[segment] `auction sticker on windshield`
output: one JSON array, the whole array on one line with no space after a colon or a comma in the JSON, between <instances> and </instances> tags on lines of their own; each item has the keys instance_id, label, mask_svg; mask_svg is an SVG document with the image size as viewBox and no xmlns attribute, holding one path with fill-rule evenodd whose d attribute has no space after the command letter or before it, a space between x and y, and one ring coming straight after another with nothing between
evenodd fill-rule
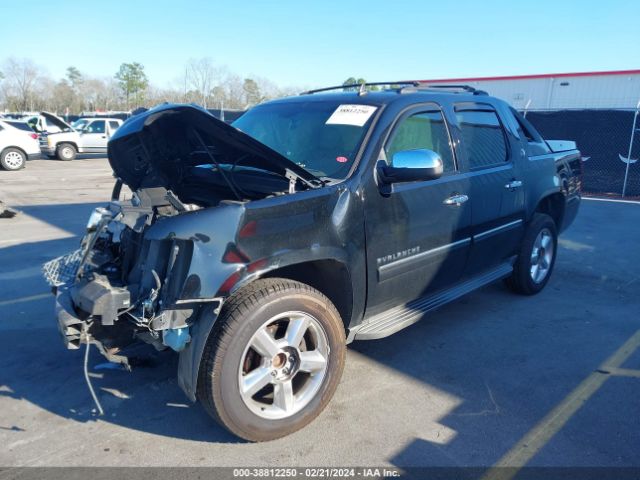
<instances>
[{"instance_id":1,"label":"auction sticker on windshield","mask_svg":"<svg viewBox=\"0 0 640 480\"><path fill-rule=\"evenodd\" d=\"M352 125L362 127L368 120L378 107L367 105L353 105L345 104L339 106L333 113L326 122L326 124Z\"/></svg>"}]
</instances>

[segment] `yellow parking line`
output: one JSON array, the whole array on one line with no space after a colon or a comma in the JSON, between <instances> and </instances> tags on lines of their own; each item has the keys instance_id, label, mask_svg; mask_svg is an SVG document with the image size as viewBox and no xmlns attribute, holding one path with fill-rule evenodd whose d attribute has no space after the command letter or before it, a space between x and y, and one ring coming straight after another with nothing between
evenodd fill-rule
<instances>
[{"instance_id":1,"label":"yellow parking line","mask_svg":"<svg viewBox=\"0 0 640 480\"><path fill-rule=\"evenodd\" d=\"M0 307L13 304L38 300L45 298L52 298L52 293L43 293L35 295L32 296L22 297L10 300L0 301Z\"/></svg>"},{"instance_id":2,"label":"yellow parking line","mask_svg":"<svg viewBox=\"0 0 640 480\"><path fill-rule=\"evenodd\" d=\"M483 476L483 480L508 480L513 478L523 466L529 462L605 382L610 376L602 371L615 371L640 346L640 329L628 340L602 364L598 371L591 374L572 391L565 399L550 412L509 451Z\"/></svg>"}]
</instances>

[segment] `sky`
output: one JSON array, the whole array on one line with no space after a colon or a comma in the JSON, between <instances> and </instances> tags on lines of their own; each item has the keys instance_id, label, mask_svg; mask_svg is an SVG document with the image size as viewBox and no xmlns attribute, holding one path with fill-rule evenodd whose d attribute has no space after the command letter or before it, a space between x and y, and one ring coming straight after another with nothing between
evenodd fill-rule
<instances>
[{"instance_id":1,"label":"sky","mask_svg":"<svg viewBox=\"0 0 640 480\"><path fill-rule=\"evenodd\" d=\"M122 62L141 62L151 82L160 87L177 86L189 58L209 57L245 78L255 76L266 78L281 86L313 87L340 84L350 76L381 81L636 69L640 67L640 1L634 0L568 0L492 1L444 0L290 1L109 0L102 1L0 0L0 64L8 57L29 58L59 79L70 64L91 76L113 76Z\"/></svg>"}]
</instances>

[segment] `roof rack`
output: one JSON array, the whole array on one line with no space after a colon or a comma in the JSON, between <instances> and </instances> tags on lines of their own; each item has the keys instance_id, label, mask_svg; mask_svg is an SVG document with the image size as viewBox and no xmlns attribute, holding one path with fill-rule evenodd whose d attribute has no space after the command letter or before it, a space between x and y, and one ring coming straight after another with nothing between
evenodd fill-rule
<instances>
[{"instance_id":1,"label":"roof rack","mask_svg":"<svg viewBox=\"0 0 640 480\"><path fill-rule=\"evenodd\" d=\"M431 90L437 89L450 90L455 90L455 89L470 93L474 95L489 95L486 91L476 89L472 86L461 84L451 84L433 85L429 85L424 83L416 82L418 84L411 86L402 88L400 93L408 93L416 91Z\"/></svg>"},{"instance_id":2,"label":"roof rack","mask_svg":"<svg viewBox=\"0 0 640 480\"><path fill-rule=\"evenodd\" d=\"M407 85L417 87L420 85L420 82L414 81L393 81L389 82L370 82L358 83L328 87L306 91L301 93L300 95L312 94L329 91L336 90L353 89L358 88L359 94L363 94L366 91L364 87L371 86L378 86L387 85L391 86L396 85Z\"/></svg>"},{"instance_id":3,"label":"roof rack","mask_svg":"<svg viewBox=\"0 0 640 480\"><path fill-rule=\"evenodd\" d=\"M389 82L369 82L340 85L311 90L303 92L299 95L304 95L330 91L335 90L358 89L358 94L363 95L367 93L366 86L398 86L398 93L408 93L429 90L458 90L476 95L488 95L486 91L478 90L471 86L460 84L455 84L429 85L425 83L417 81L393 81Z\"/></svg>"}]
</instances>

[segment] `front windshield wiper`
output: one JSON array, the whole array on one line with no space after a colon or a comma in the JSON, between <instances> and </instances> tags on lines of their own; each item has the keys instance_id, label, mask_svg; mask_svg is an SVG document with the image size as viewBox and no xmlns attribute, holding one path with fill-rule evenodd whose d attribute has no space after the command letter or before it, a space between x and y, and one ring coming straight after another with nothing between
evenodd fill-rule
<instances>
[{"instance_id":1,"label":"front windshield wiper","mask_svg":"<svg viewBox=\"0 0 640 480\"><path fill-rule=\"evenodd\" d=\"M289 193L296 193L295 186L297 181L299 181L308 187L314 189L324 186L326 182L321 178L319 178L309 181L289 169L285 169L285 175L289 182Z\"/></svg>"},{"instance_id":2,"label":"front windshield wiper","mask_svg":"<svg viewBox=\"0 0 640 480\"><path fill-rule=\"evenodd\" d=\"M302 165L298 165L300 166L313 175L324 185L334 182L341 180L339 179L327 176L323 171L311 168Z\"/></svg>"}]
</instances>

